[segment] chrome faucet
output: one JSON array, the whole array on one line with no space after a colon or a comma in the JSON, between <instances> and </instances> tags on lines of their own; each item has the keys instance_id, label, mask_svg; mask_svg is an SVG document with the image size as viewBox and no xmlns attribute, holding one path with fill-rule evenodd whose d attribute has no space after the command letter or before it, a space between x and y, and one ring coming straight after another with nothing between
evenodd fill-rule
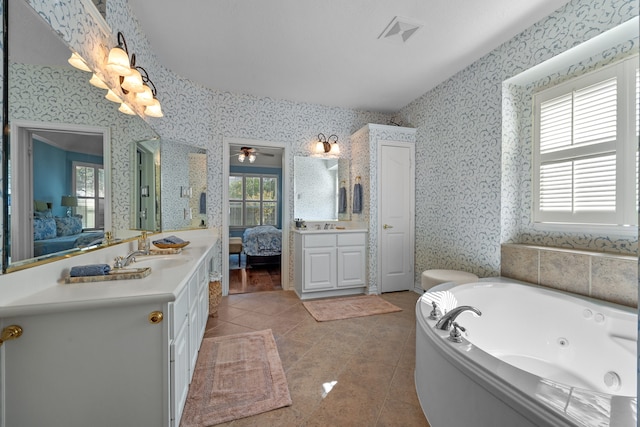
<instances>
[{"instance_id":1,"label":"chrome faucet","mask_svg":"<svg viewBox=\"0 0 640 427\"><path fill-rule=\"evenodd\" d=\"M131 262L135 262L135 256L140 255L149 255L149 249L145 250L137 250L130 253L124 257L116 257L114 264L114 268L122 268L128 266Z\"/></svg>"},{"instance_id":2,"label":"chrome faucet","mask_svg":"<svg viewBox=\"0 0 640 427\"><path fill-rule=\"evenodd\" d=\"M442 330L450 330L451 327L456 318L461 314L466 311L473 311L476 315L480 316L483 314L477 308L470 306L460 306L451 310L442 316L437 322L435 327Z\"/></svg>"}]
</instances>

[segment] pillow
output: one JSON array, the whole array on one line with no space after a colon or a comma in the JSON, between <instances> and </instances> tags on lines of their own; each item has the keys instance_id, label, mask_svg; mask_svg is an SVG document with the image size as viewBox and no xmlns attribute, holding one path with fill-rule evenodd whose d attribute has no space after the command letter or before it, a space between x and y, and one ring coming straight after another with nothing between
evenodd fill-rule
<instances>
[{"instance_id":1,"label":"pillow","mask_svg":"<svg viewBox=\"0 0 640 427\"><path fill-rule=\"evenodd\" d=\"M52 218L37 218L37 217L33 219L34 223L34 240L44 240L54 238L56 237L56 221Z\"/></svg>"},{"instance_id":2,"label":"pillow","mask_svg":"<svg viewBox=\"0 0 640 427\"><path fill-rule=\"evenodd\" d=\"M82 232L82 223L80 218L76 217L56 217L55 220L56 228L56 232L57 236L68 236L78 234Z\"/></svg>"},{"instance_id":3,"label":"pillow","mask_svg":"<svg viewBox=\"0 0 640 427\"><path fill-rule=\"evenodd\" d=\"M34 213L34 217L39 218L53 218L53 215L51 210L47 209L48 210L40 211L35 211Z\"/></svg>"}]
</instances>

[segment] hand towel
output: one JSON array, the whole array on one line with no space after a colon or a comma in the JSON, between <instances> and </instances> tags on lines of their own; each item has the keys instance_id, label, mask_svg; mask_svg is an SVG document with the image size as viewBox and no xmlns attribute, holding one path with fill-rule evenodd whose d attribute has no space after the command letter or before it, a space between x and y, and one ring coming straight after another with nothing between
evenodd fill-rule
<instances>
[{"instance_id":1,"label":"hand towel","mask_svg":"<svg viewBox=\"0 0 640 427\"><path fill-rule=\"evenodd\" d=\"M344 187L340 187L339 192L339 198L338 213L346 213L347 207L347 201L346 188Z\"/></svg>"},{"instance_id":2,"label":"hand towel","mask_svg":"<svg viewBox=\"0 0 640 427\"><path fill-rule=\"evenodd\" d=\"M203 215L206 214L206 193L204 192L203 191L200 195L199 206L199 214Z\"/></svg>"},{"instance_id":3,"label":"hand towel","mask_svg":"<svg viewBox=\"0 0 640 427\"><path fill-rule=\"evenodd\" d=\"M172 235L173 236L168 236L158 240L153 241L154 244L158 243L163 244L175 244L184 243L184 240L183 240L176 236Z\"/></svg>"},{"instance_id":4,"label":"hand towel","mask_svg":"<svg viewBox=\"0 0 640 427\"><path fill-rule=\"evenodd\" d=\"M362 213L363 203L362 185L360 183L356 183L354 186L353 195L353 213Z\"/></svg>"},{"instance_id":5,"label":"hand towel","mask_svg":"<svg viewBox=\"0 0 640 427\"><path fill-rule=\"evenodd\" d=\"M97 276L110 274L109 273L111 269L108 264L90 264L92 265L75 266L71 268L70 273L71 278L72 277Z\"/></svg>"}]
</instances>

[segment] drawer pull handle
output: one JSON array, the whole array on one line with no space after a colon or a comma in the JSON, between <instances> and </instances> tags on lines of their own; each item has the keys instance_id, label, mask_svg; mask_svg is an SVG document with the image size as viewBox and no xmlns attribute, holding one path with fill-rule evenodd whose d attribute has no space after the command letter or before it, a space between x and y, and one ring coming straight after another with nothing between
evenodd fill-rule
<instances>
[{"instance_id":1,"label":"drawer pull handle","mask_svg":"<svg viewBox=\"0 0 640 427\"><path fill-rule=\"evenodd\" d=\"M149 314L148 319L151 324L158 324L162 322L164 316L162 312L160 311L154 311Z\"/></svg>"},{"instance_id":2,"label":"drawer pull handle","mask_svg":"<svg viewBox=\"0 0 640 427\"><path fill-rule=\"evenodd\" d=\"M6 326L2 331L0 338L0 346L6 341L19 338L22 335L23 331L22 327L15 325Z\"/></svg>"},{"instance_id":3,"label":"drawer pull handle","mask_svg":"<svg viewBox=\"0 0 640 427\"><path fill-rule=\"evenodd\" d=\"M383 227L384 229L388 229L393 228L393 226L386 224L384 224Z\"/></svg>"}]
</instances>

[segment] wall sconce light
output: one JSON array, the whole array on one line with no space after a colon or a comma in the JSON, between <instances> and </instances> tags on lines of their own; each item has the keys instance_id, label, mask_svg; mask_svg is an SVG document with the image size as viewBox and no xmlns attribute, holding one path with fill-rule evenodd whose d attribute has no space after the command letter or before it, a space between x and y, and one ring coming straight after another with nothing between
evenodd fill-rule
<instances>
[{"instance_id":1,"label":"wall sconce light","mask_svg":"<svg viewBox=\"0 0 640 427\"><path fill-rule=\"evenodd\" d=\"M105 68L110 72L118 76L122 92L125 96L131 93L131 96L127 97L127 102L110 89L103 80L94 73L90 80L91 85L108 90L106 98L111 101L121 104L119 110L125 114L136 115L136 107L144 110L144 115L152 117L164 117L160 103L157 99L157 89L150 79L147 71L142 67L135 65L136 57L133 53L130 60L127 44L123 34L118 31L117 36L118 45L110 50ZM81 57L74 52L68 61L75 67L85 71L92 71Z\"/></svg>"},{"instance_id":2,"label":"wall sconce light","mask_svg":"<svg viewBox=\"0 0 640 427\"><path fill-rule=\"evenodd\" d=\"M335 155L339 154L338 136L334 134L330 135L327 139L324 134L320 133L318 135L318 142L316 145L316 152L321 153L330 153Z\"/></svg>"},{"instance_id":3,"label":"wall sconce light","mask_svg":"<svg viewBox=\"0 0 640 427\"><path fill-rule=\"evenodd\" d=\"M67 211L66 215L69 217L73 216L72 215L72 208L78 206L78 199L76 196L72 196L68 195L70 196L62 196L61 201L61 206L66 207L67 207Z\"/></svg>"}]
</instances>

